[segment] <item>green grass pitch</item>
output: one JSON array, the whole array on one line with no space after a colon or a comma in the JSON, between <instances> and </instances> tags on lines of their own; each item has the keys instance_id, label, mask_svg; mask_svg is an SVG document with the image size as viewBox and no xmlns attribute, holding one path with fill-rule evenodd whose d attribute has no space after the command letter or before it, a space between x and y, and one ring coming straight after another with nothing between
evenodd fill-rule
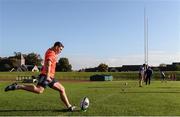
<instances>
[{"instance_id":1,"label":"green grass pitch","mask_svg":"<svg viewBox=\"0 0 180 117\"><path fill-rule=\"evenodd\" d=\"M20 90L16 91L4 92L4 87L12 82L5 81L0 83L0 116L12 116L10 115L23 116L55 116L59 115L60 116L111 116L146 116L150 115L163 116L180 116L180 81L169 81L166 83L162 83L159 81L152 81L152 84L149 86L138 87L138 81L129 80L127 81L120 81L98 82L62 82L66 89L67 94L71 103L76 105L78 107L77 111L73 112L64 112L64 106L59 98L59 93L49 88L46 89L43 94L35 94L28 92ZM79 104L80 106L80 101L84 96L88 97L90 101L90 105L87 111L85 112L80 111ZM127 82L127 85L124 83Z\"/></svg>"}]
</instances>

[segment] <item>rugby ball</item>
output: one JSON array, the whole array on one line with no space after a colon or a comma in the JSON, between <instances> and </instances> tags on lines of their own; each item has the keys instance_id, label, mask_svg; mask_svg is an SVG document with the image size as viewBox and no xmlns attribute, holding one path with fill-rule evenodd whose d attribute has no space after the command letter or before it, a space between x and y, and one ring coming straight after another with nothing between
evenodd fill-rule
<instances>
[{"instance_id":1,"label":"rugby ball","mask_svg":"<svg viewBox=\"0 0 180 117\"><path fill-rule=\"evenodd\" d=\"M81 110L86 111L89 106L89 102L90 103L88 98L86 97L84 97L81 101L80 106Z\"/></svg>"}]
</instances>

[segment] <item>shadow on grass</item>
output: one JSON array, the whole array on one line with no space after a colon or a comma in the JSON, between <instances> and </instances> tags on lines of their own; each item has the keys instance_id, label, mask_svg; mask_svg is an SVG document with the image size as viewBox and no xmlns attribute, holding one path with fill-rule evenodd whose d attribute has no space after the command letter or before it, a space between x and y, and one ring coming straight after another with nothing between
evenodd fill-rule
<instances>
[{"instance_id":1,"label":"shadow on grass","mask_svg":"<svg viewBox=\"0 0 180 117\"><path fill-rule=\"evenodd\" d=\"M139 89L136 91L130 91L133 87L124 86L122 87L112 87L114 86L110 87L100 87L96 86L98 87L89 87L87 88L94 89L109 89L107 88L111 89L114 88L119 89L120 93L180 93L180 90L179 91L175 91L175 89L174 91L170 90L167 89L172 89L174 88L168 87L167 88L161 87L157 87L159 88L163 90L164 91L138 91L138 90L142 88L138 87L135 88ZM180 89L178 86L177 88L179 88ZM153 87L152 89L154 89ZM166 90L168 91L165 91Z\"/></svg>"},{"instance_id":2,"label":"shadow on grass","mask_svg":"<svg viewBox=\"0 0 180 117\"><path fill-rule=\"evenodd\" d=\"M7 110L9 109L5 110L0 110L0 114L2 112L71 112L66 109L58 109L60 110L56 109L53 110L49 109L36 109L38 110L32 109L33 110L29 109L25 109L19 110L11 109ZM72 112L80 112L80 110L75 110Z\"/></svg>"},{"instance_id":3,"label":"shadow on grass","mask_svg":"<svg viewBox=\"0 0 180 117\"><path fill-rule=\"evenodd\" d=\"M138 91L139 92L133 92L127 91L123 91L119 93L180 93L179 91L175 92L171 91L173 92L168 91L166 92L160 92L156 91L152 92L154 91L144 92L146 91L142 92Z\"/></svg>"},{"instance_id":4,"label":"shadow on grass","mask_svg":"<svg viewBox=\"0 0 180 117\"><path fill-rule=\"evenodd\" d=\"M115 88L121 88L123 86L116 86L118 87L112 86L113 87L108 86L108 87L89 87L87 88L94 89L101 89L102 88L102 89Z\"/></svg>"}]
</instances>

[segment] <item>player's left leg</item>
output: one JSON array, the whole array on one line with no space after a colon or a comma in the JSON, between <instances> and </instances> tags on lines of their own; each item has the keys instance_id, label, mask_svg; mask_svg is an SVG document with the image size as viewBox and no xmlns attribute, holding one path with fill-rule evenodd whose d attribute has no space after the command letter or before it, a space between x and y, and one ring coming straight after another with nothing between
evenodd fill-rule
<instances>
[{"instance_id":1,"label":"player's left leg","mask_svg":"<svg viewBox=\"0 0 180 117\"><path fill-rule=\"evenodd\" d=\"M146 75L145 80L147 86L148 81L148 77Z\"/></svg>"},{"instance_id":2,"label":"player's left leg","mask_svg":"<svg viewBox=\"0 0 180 117\"><path fill-rule=\"evenodd\" d=\"M65 89L63 85L56 81L52 81L49 85L52 89L56 90L60 93L60 97L61 99L68 109L68 111L74 111L75 107L76 106L73 106L70 104L66 94Z\"/></svg>"},{"instance_id":3,"label":"player's left leg","mask_svg":"<svg viewBox=\"0 0 180 117\"><path fill-rule=\"evenodd\" d=\"M151 82L151 75L149 78L149 86Z\"/></svg>"}]
</instances>

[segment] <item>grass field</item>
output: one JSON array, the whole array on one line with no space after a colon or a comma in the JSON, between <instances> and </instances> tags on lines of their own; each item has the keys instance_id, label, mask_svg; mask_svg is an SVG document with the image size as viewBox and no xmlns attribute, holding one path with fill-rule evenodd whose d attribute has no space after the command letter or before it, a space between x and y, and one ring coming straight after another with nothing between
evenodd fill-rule
<instances>
[{"instance_id":1,"label":"grass field","mask_svg":"<svg viewBox=\"0 0 180 117\"><path fill-rule=\"evenodd\" d=\"M63 104L59 100L59 93L49 88L46 89L44 93L39 95L23 91L18 91L4 92L4 87L11 82L6 81L0 83L0 116L8 115L12 115L21 116L19 115L28 116L46 116L57 115L64 116L68 116L72 115L77 116L96 116L94 115L103 116L117 116L115 115L124 116L146 116L151 115L162 116L160 115L167 116L180 116L180 81L169 81L166 83L162 83L159 81L152 81L152 84L150 86L138 87L138 82L134 80L120 81L96 82L61 82L66 87L66 91L68 95L71 102L77 106L79 106L80 100L86 95L90 100L90 105L89 109L85 112L80 111L80 107L76 112L65 112ZM129 85L124 85L126 81Z\"/></svg>"}]
</instances>

